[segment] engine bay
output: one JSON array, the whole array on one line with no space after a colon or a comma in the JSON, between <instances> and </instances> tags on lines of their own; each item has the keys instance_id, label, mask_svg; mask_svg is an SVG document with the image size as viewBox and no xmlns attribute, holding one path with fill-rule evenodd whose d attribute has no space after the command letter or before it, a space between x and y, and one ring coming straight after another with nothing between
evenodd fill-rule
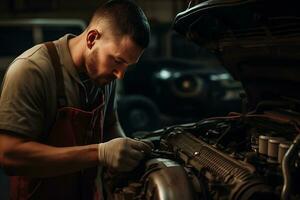
<instances>
[{"instance_id":1,"label":"engine bay","mask_svg":"<svg viewBox=\"0 0 300 200\"><path fill-rule=\"evenodd\" d=\"M110 199L232 199L236 200L253 199L299 199L300 195L297 189L297 181L299 180L300 144L299 126L296 116L287 115L288 110L278 112L268 111L261 113L250 112L246 114L231 113L227 116L204 119L196 123L168 127L145 135L140 139L149 139L155 144L155 148L142 165L129 174L115 175L107 176L110 194Z\"/></svg>"}]
</instances>

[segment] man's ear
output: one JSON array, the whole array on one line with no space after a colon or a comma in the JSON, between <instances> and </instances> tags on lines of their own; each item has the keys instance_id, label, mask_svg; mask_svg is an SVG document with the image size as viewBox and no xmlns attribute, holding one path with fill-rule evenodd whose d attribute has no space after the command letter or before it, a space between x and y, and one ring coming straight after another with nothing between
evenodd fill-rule
<instances>
[{"instance_id":1,"label":"man's ear","mask_svg":"<svg viewBox=\"0 0 300 200\"><path fill-rule=\"evenodd\" d=\"M99 39L101 34L97 31L99 30L94 29L92 30L90 30L87 34L86 40L87 42L87 46L90 50L94 45L96 40Z\"/></svg>"}]
</instances>

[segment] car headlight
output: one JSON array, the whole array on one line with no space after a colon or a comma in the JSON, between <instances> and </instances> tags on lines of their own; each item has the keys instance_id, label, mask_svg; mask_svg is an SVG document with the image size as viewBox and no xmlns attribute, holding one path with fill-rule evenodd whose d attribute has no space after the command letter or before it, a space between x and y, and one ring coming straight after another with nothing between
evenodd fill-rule
<instances>
[{"instance_id":1,"label":"car headlight","mask_svg":"<svg viewBox=\"0 0 300 200\"><path fill-rule=\"evenodd\" d=\"M177 96L183 98L189 98L198 97L202 95L204 91L204 80L199 77L195 75L183 75L183 76L173 79L171 87L173 93Z\"/></svg>"}]
</instances>

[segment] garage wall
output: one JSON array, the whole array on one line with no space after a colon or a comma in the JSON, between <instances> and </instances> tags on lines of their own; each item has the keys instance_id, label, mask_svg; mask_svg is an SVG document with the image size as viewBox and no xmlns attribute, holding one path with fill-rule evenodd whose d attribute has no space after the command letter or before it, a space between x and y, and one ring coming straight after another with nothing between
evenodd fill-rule
<instances>
[{"instance_id":1,"label":"garage wall","mask_svg":"<svg viewBox=\"0 0 300 200\"><path fill-rule=\"evenodd\" d=\"M161 22L168 22L173 21L173 20L177 13L184 10L187 4L187 1L179 0L138 0L139 5L143 8L146 14L150 19Z\"/></svg>"},{"instance_id":2,"label":"garage wall","mask_svg":"<svg viewBox=\"0 0 300 200\"><path fill-rule=\"evenodd\" d=\"M61 0L1 0L0 7L0 18L29 18L33 17L60 18L81 18L87 21L94 10L103 0ZM188 0L136 0L137 3L142 7L149 19L160 22L171 22L174 18L176 14L180 11L184 10L187 4Z\"/></svg>"}]
</instances>

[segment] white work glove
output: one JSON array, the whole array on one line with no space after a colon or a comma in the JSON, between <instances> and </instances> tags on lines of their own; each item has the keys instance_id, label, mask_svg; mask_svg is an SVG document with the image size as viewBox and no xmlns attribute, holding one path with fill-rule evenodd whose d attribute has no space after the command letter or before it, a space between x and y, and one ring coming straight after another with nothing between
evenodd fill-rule
<instances>
[{"instance_id":1,"label":"white work glove","mask_svg":"<svg viewBox=\"0 0 300 200\"><path fill-rule=\"evenodd\" d=\"M135 168L139 163L146 153L150 153L152 146L142 141L136 140L129 138L117 138L115 139L114 139L104 143L100 143L98 146L98 159L100 164L105 166L110 167L118 171L129 171Z\"/></svg>"}]
</instances>

